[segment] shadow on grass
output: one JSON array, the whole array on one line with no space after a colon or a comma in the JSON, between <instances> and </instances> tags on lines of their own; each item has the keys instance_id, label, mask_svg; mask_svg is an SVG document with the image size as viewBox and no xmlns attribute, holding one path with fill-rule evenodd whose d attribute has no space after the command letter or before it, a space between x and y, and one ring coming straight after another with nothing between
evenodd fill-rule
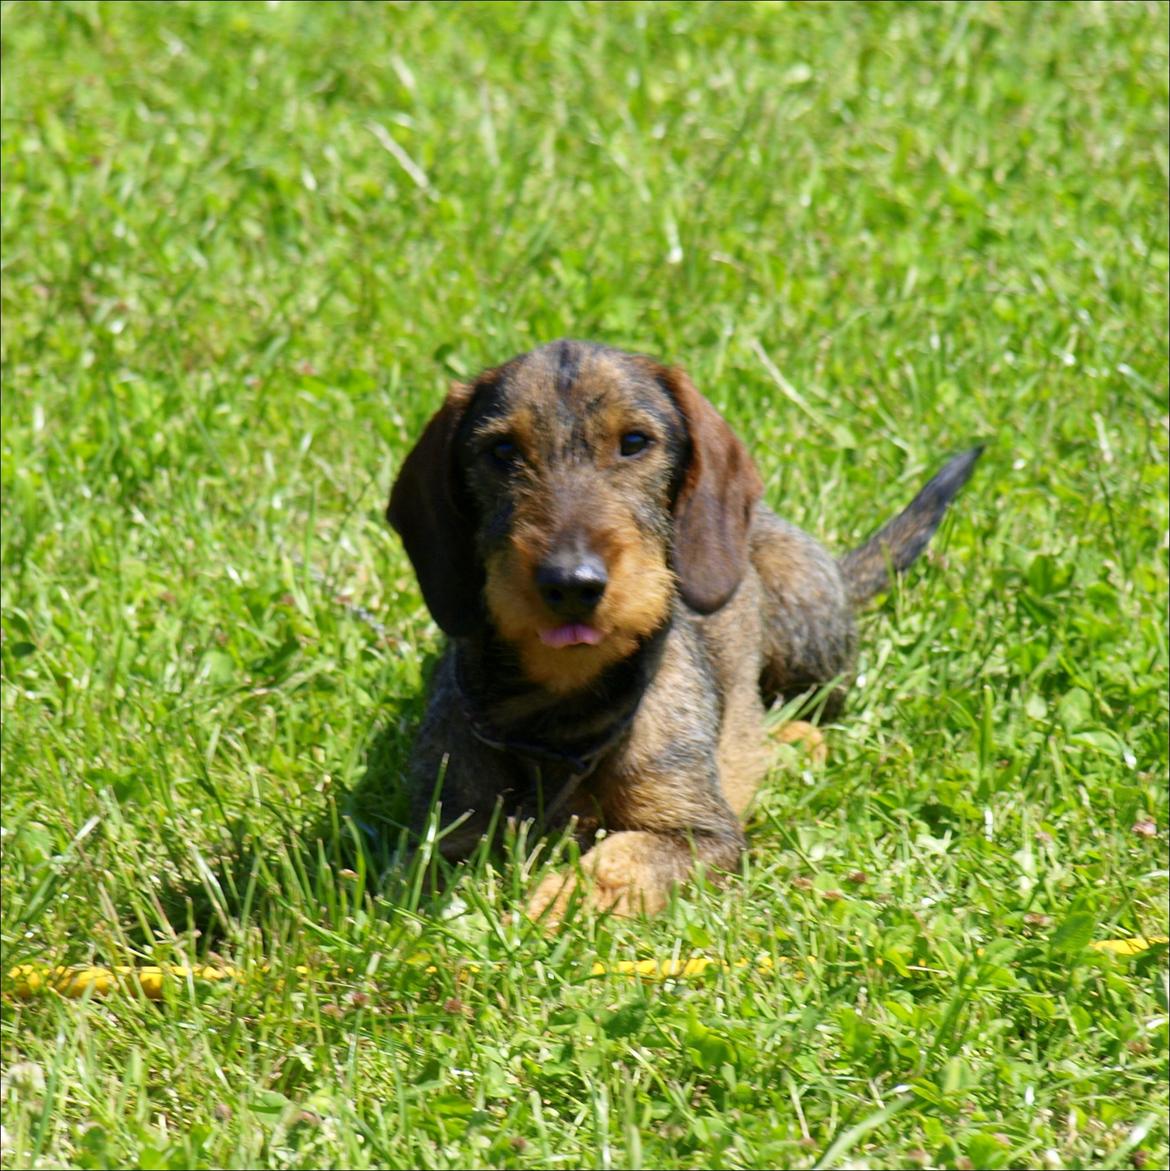
<instances>
[{"instance_id":1,"label":"shadow on grass","mask_svg":"<svg viewBox=\"0 0 1170 1171\"><path fill-rule=\"evenodd\" d=\"M396 909L428 916L438 911L455 868L428 850L424 874L412 860L413 845L407 824L409 801L405 780L414 731L424 714L426 687L414 694L386 699L385 716L368 734L360 780L352 789L330 791L313 817L297 822L273 807L264 830L244 814L227 825L216 858L203 866L200 873L162 889L154 925L140 913L126 916L139 924L132 943L149 950L164 938L185 934L198 954L239 947L259 930L269 950L303 931L313 933L326 942L365 899L374 899L381 914L393 914ZM841 692L836 680L815 692L799 695L773 709L769 722L781 725L798 718L820 724L837 706ZM524 869L533 861L526 839L515 840L489 829L484 846L467 864L474 867L502 850ZM555 835L543 844L545 864L569 846L570 832L562 842ZM439 657L434 653L426 660L424 676L428 679Z\"/></svg>"},{"instance_id":2,"label":"shadow on grass","mask_svg":"<svg viewBox=\"0 0 1170 1171\"><path fill-rule=\"evenodd\" d=\"M197 874L163 885L152 924L140 913L126 916L135 924L129 941L150 951L161 939L186 935L199 955L238 945L257 930L278 936L316 924L323 930L369 895L390 906L411 902L410 910L419 909L419 889L410 879L405 778L413 731L423 713L424 693L388 702L385 717L371 731L363 756L361 779L350 789L336 789L322 797L319 811L298 822L271 805L265 828L258 828L257 819L242 814L226 824L214 859L206 859Z\"/></svg>"}]
</instances>

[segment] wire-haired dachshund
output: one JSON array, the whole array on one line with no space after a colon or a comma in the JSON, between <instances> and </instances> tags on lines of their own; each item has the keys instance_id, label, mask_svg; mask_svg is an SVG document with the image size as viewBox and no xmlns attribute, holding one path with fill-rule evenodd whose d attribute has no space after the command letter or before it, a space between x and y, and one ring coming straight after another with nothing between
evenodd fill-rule
<instances>
[{"instance_id":1,"label":"wire-haired dachshund","mask_svg":"<svg viewBox=\"0 0 1170 1171\"><path fill-rule=\"evenodd\" d=\"M762 482L743 443L681 370L597 344L560 340L520 356L451 391L401 468L386 514L404 542L431 614L450 640L436 668L410 771L413 828L420 833L438 800L438 849L450 861L466 856L500 818L530 819L541 832L571 825L583 851L579 874L551 874L533 893L527 910L559 919L575 888L593 905L623 913L656 911L698 864L714 875L736 869L745 844L741 818L768 766L763 719L768 706L819 689L835 705L848 682L854 643L853 609L889 585L889 572L904 570L924 547L979 456L979 448L953 458L901 514L840 561L761 502Z\"/></svg>"}]
</instances>

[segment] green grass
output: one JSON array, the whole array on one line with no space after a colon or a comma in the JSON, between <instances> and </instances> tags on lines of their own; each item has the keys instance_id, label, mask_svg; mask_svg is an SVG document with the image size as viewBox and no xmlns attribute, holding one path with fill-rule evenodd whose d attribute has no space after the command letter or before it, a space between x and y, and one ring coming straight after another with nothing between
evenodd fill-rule
<instances>
[{"instance_id":1,"label":"green grass","mask_svg":"<svg viewBox=\"0 0 1170 1171\"><path fill-rule=\"evenodd\" d=\"M284 5L3 5L3 963L230 961L246 973L234 986L177 985L163 1002L3 998L4 1167L647 1167L1166 1166L1166 951L1113 958L1089 941L1167 932L1167 6L1159 4ZM602 340L682 362L753 447L773 506L843 552L905 501L945 454L984 439L989 449L925 565L863 619L862 677L821 770L792 754L769 779L753 816L744 874L721 891L688 889L652 923L582 917L551 939L510 918L531 878L519 863L475 861L438 905L387 876L402 801L397 783L437 635L381 509L394 471L448 381L562 334ZM645 983L592 965L676 954L732 961L687 982Z\"/></svg>"}]
</instances>

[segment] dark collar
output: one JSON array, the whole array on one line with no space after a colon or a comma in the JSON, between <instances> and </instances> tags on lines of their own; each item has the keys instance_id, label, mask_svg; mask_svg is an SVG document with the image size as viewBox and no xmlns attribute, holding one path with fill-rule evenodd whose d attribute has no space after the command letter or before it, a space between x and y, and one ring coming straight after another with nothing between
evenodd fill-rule
<instances>
[{"instance_id":1,"label":"dark collar","mask_svg":"<svg viewBox=\"0 0 1170 1171\"><path fill-rule=\"evenodd\" d=\"M599 735L589 739L575 742L569 747L508 735L493 726L473 701L464 684L456 656L456 682L461 708L475 737L484 744L495 749L508 752L537 764L552 763L567 765L570 771L583 779L595 769L602 756L615 746L631 725L637 711L640 694L634 704Z\"/></svg>"},{"instance_id":2,"label":"dark collar","mask_svg":"<svg viewBox=\"0 0 1170 1171\"><path fill-rule=\"evenodd\" d=\"M669 628L669 621L644 642L634 655L608 669L600 680L600 692L583 701L607 718L588 721L588 733L574 738L571 734L546 738L540 725L551 721L525 721L509 731L493 722L473 689L468 685L463 651L474 653L465 643L454 648L454 678L460 707L474 736L484 745L509 754L522 765L529 778L541 822L547 825L557 812L561 811L576 788L594 772L600 762L629 732L647 686L657 667ZM561 701L568 710L574 701L568 698ZM544 805L552 790L556 793L550 804Z\"/></svg>"}]
</instances>

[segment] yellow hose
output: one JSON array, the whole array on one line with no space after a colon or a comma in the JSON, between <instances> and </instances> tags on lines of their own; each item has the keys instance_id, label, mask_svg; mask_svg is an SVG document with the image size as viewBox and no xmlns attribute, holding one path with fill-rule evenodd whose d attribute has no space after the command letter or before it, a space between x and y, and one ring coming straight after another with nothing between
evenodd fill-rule
<instances>
[{"instance_id":1,"label":"yellow hose","mask_svg":"<svg viewBox=\"0 0 1170 1171\"><path fill-rule=\"evenodd\" d=\"M156 999L162 998L164 984L168 979L180 981L190 979L207 982L239 979L240 970L229 967L199 966L194 968L178 965L133 967L128 965L109 967L80 965L69 967L51 967L24 963L8 971L13 995L25 1000L43 989L51 989L67 997L80 997L89 992L98 997L118 989Z\"/></svg>"},{"instance_id":2,"label":"yellow hose","mask_svg":"<svg viewBox=\"0 0 1170 1171\"><path fill-rule=\"evenodd\" d=\"M162 999L166 983L193 981L211 983L240 980L244 974L240 969L229 966L154 965L138 967L127 965L108 967L81 965L56 967L23 963L9 970L10 994L21 999L27 999L44 990L52 990L66 997L77 998L90 994L99 997L118 990L155 1000ZM684 960L664 960L620 961L610 964L595 962L591 970L592 975L618 974L653 980L668 979L687 979L700 975L713 965L723 968L751 968L766 972L773 969L772 957L763 955L754 960L741 960L732 965L714 959L701 957ZM1166 937L1100 940L1089 945L1095 950L1126 956L1137 954L1153 946L1170 941ZM300 965L294 970L301 976L311 975L311 969ZM426 957L416 957L412 962L427 963ZM437 969L428 963L428 971Z\"/></svg>"}]
</instances>

